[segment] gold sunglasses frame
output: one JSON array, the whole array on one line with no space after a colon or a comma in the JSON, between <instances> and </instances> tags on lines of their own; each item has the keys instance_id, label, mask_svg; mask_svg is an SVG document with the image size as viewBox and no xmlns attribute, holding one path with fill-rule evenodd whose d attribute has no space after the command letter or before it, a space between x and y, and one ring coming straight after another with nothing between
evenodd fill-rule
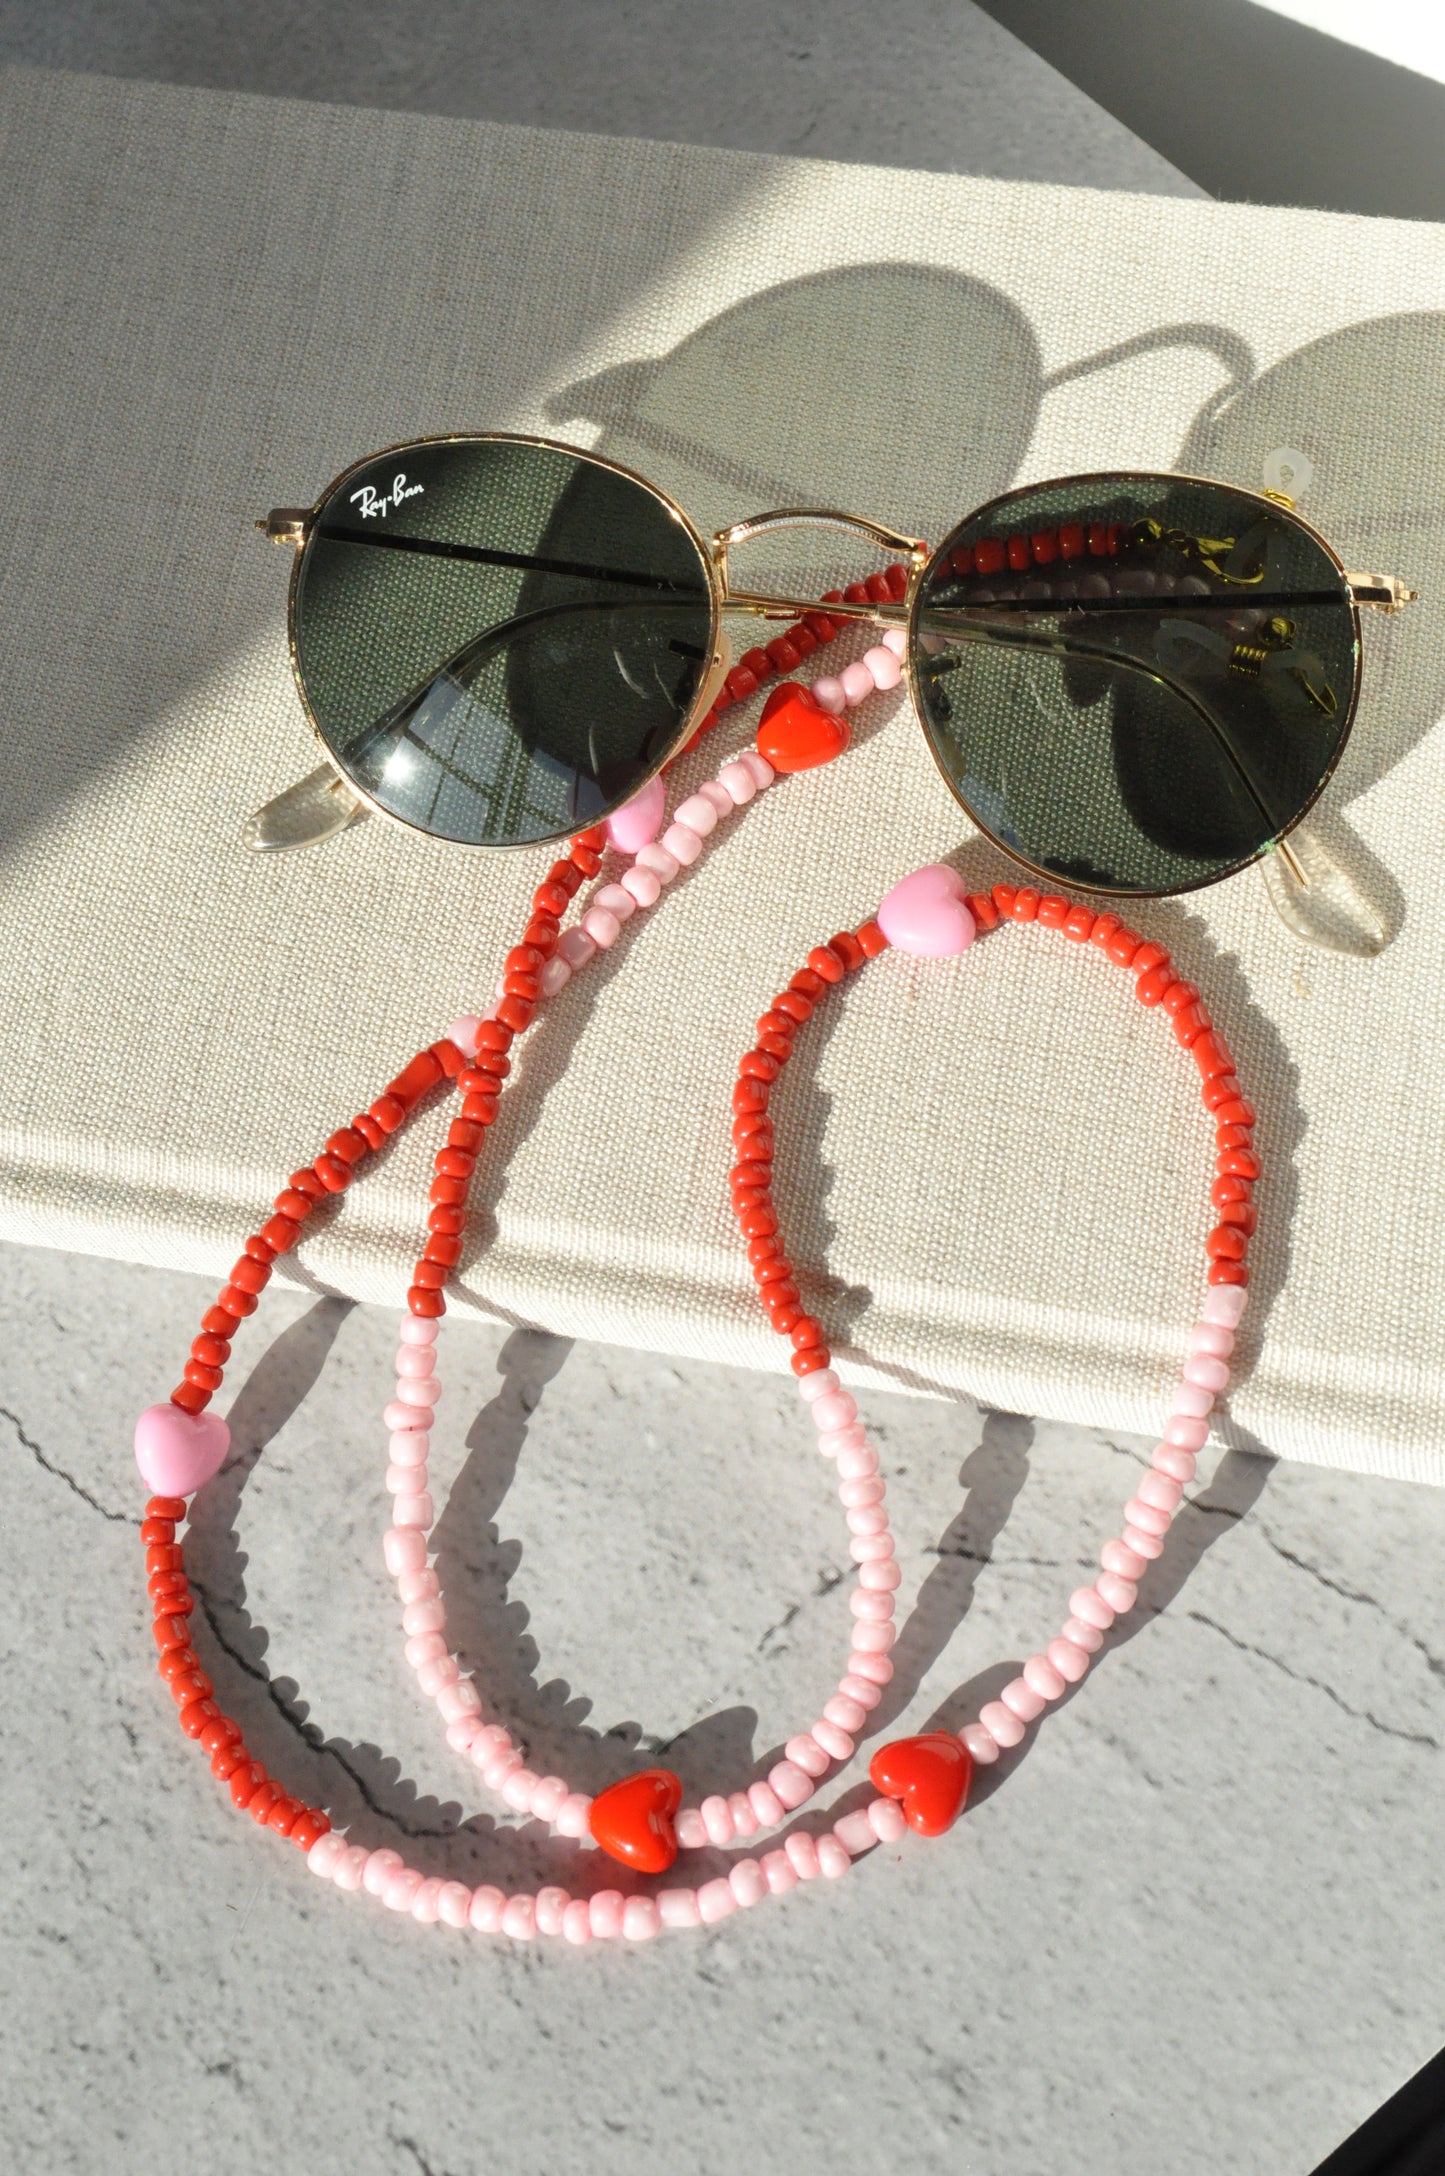
<instances>
[{"instance_id":1,"label":"gold sunglasses frame","mask_svg":"<svg viewBox=\"0 0 1445 2176\"><path fill-rule=\"evenodd\" d=\"M768 620L792 620L810 611L865 624L904 627L909 637L904 662L908 691L927 745L951 795L978 830L1012 861L1049 884L1058 880L997 837L966 802L944 764L927 723L917 670L917 617L925 578L943 550L874 520L829 508L780 508L735 522L706 539L680 505L646 476L608 457L546 436L510 432L450 432L400 440L346 465L307 508L275 508L255 525L273 542L294 549L287 604L287 648L303 714L325 758L323 768L252 814L244 828L245 843L257 851L283 851L320 841L344 828L365 809L408 832L432 839L438 835L385 807L346 773L327 740L308 700L298 656L296 606L305 553L320 514L346 482L376 462L417 448L453 444L516 444L559 453L618 475L647 492L681 528L695 549L708 585L710 662L692 704L655 766L631 790L638 793L682 752L716 699L731 664L722 615L731 610ZM730 556L735 547L771 532L794 527L828 528L863 538L881 551L901 555L911 563L908 588L902 601L863 604L732 587ZM1397 578L1349 571L1328 541L1280 494L1225 487L1277 516L1283 512L1321 547L1349 589L1354 626L1355 666L1346 722L1325 775L1286 830L1245 860L1166 894L1092 885L1076 887L1104 896L1138 898L1172 896L1212 884L1280 850L1300 883L1307 881L1286 841L1328 786L1354 725L1362 672L1360 605L1393 614L1417 596ZM1027 491L1066 483L1114 485L1166 473L1175 481L1208 484L1217 480L1167 472L1116 470L1048 480L1000 493L962 518L971 521ZM466 851L491 854L521 852L567 841L573 828L509 845L445 841ZM287 836L285 816L297 803L313 812L306 835Z\"/></svg>"}]
</instances>

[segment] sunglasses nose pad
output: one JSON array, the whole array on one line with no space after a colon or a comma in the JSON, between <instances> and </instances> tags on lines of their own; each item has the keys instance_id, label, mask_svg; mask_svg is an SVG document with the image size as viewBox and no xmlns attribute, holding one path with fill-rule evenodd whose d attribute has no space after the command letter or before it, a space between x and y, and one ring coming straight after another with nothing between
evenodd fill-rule
<instances>
[{"instance_id":1,"label":"sunglasses nose pad","mask_svg":"<svg viewBox=\"0 0 1445 2176\"><path fill-rule=\"evenodd\" d=\"M247 816L242 827L243 844L248 850L261 853L285 853L318 844L340 833L367 813L365 803L329 765L322 766Z\"/></svg>"},{"instance_id":2,"label":"sunglasses nose pad","mask_svg":"<svg viewBox=\"0 0 1445 2176\"><path fill-rule=\"evenodd\" d=\"M1278 917L1294 937L1317 948L1343 956L1366 958L1377 956L1389 942L1393 933L1385 917L1330 851L1314 825L1307 820L1299 824L1257 864L1263 887Z\"/></svg>"}]
</instances>

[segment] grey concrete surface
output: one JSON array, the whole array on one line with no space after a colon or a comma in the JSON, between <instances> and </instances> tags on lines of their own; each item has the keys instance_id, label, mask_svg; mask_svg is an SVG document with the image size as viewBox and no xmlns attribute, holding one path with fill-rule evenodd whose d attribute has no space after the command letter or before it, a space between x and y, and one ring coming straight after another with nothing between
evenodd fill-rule
<instances>
[{"instance_id":1,"label":"grey concrete surface","mask_svg":"<svg viewBox=\"0 0 1445 2176\"><path fill-rule=\"evenodd\" d=\"M133 1412L166 1389L208 1288L182 1276L14 1249L0 1255L0 1423L8 1480L3 1776L6 1956L0 2131L22 2176L245 2166L462 2176L497 2166L528 2176L775 2166L839 2176L893 2167L999 2176L1302 2176L1438 2045L1445 1988L1445 1877L1440 1866L1443 1495L1229 1455L1196 1491L1137 1613L1084 1686L990 1778L952 1835L875 1854L839 1886L815 1885L705 1934L580 1953L419 1928L315 1882L296 1855L239 1818L177 1729L151 1660L128 1440ZM437 1462L441 1560L464 1649L533 1752L593 1788L656 1752L695 1789L733 1785L788 1732L835 1668L845 1623L841 1526L784 1381L472 1327L451 1333ZM390 1359L389 1325L342 1302L279 1292L237 1345L234 1463L199 1503L192 1546L205 1663L263 1759L370 1842L401 1842L427 1869L504 1884L567 1871L569 1851L493 1815L409 1682L377 1546L386 1511L375 1419ZM1047 1630L1126 1489L1143 1446L957 1407L884 1397L869 1402L890 1473L904 1567L897 1695L876 1719L888 1733L958 1716ZM854 1795L871 1741L824 1802Z\"/></svg>"},{"instance_id":2,"label":"grey concrete surface","mask_svg":"<svg viewBox=\"0 0 1445 2176\"><path fill-rule=\"evenodd\" d=\"M140 77L153 80L772 152L1185 195L1205 193L1042 59L966 0L777 0L732 0L718 8L687 0L371 0L158 0L0 0L0 60Z\"/></svg>"}]
</instances>

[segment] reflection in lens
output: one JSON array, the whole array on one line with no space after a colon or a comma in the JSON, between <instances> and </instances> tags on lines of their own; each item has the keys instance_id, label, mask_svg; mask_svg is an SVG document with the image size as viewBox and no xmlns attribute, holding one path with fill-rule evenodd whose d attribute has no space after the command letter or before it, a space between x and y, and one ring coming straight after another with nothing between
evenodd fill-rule
<instances>
[{"instance_id":1,"label":"reflection in lens","mask_svg":"<svg viewBox=\"0 0 1445 2176\"><path fill-rule=\"evenodd\" d=\"M1165 476L1095 476L1014 493L973 515L941 545L919 585L913 648L925 728L945 774L980 825L1032 867L1085 887L1146 894L1188 889L1251 861L1296 821L1332 768L1350 724L1357 673L1358 628L1345 579L1316 538L1286 511L1228 487Z\"/></svg>"},{"instance_id":2,"label":"reflection in lens","mask_svg":"<svg viewBox=\"0 0 1445 2176\"><path fill-rule=\"evenodd\" d=\"M421 443L381 457L345 477L318 514L298 573L294 625L298 668L309 707L325 742L346 775L378 806L431 834L469 844L508 845L562 837L622 804L654 772L676 742L707 672L713 625L708 569L688 530L650 489L578 453L497 438Z\"/></svg>"}]
</instances>

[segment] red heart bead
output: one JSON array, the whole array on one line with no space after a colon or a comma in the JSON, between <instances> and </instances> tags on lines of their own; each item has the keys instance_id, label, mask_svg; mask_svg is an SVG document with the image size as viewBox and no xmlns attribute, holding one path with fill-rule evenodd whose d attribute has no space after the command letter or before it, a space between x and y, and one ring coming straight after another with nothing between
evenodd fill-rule
<instances>
[{"instance_id":1,"label":"red heart bead","mask_svg":"<svg viewBox=\"0 0 1445 2176\"><path fill-rule=\"evenodd\" d=\"M682 1799L681 1780L672 1772L659 1768L636 1773L605 1789L593 1799L589 1819L592 1836L602 1849L623 1864L643 1873L661 1873L673 1864L678 1848L673 1820Z\"/></svg>"},{"instance_id":2,"label":"red heart bead","mask_svg":"<svg viewBox=\"0 0 1445 2176\"><path fill-rule=\"evenodd\" d=\"M872 1757L869 1772L873 1784L883 1795L901 1802L905 1819L916 1832L932 1837L946 1832L963 1809L972 1780L973 1760L966 1746L950 1732L936 1731L886 1744Z\"/></svg>"},{"instance_id":3,"label":"red heart bead","mask_svg":"<svg viewBox=\"0 0 1445 2176\"><path fill-rule=\"evenodd\" d=\"M849 744L852 732L845 719L822 708L806 685L787 681L772 693L763 707L757 733L757 749L777 772L791 773L825 765L843 752Z\"/></svg>"}]
</instances>

